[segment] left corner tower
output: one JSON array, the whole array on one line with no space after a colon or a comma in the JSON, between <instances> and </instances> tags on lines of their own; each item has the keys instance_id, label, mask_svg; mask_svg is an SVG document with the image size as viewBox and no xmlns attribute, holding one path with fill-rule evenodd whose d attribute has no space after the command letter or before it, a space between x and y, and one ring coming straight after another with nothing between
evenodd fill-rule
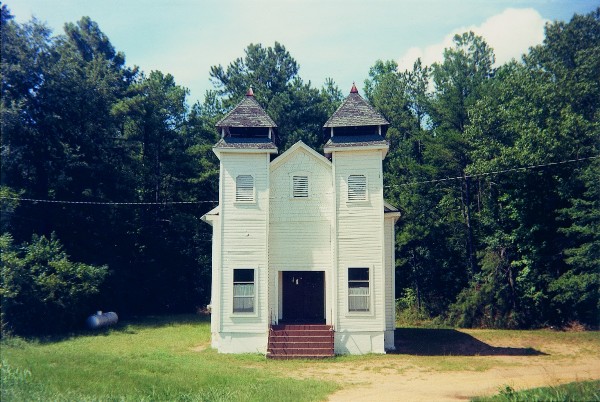
<instances>
[{"instance_id":1,"label":"left corner tower","mask_svg":"<svg viewBox=\"0 0 600 402\"><path fill-rule=\"evenodd\" d=\"M268 336L269 313L268 308L268 230L269 208L269 164L272 156L277 153L276 138L277 126L254 97L253 92L250 88L244 99L215 125L222 136L213 149L220 161L219 194L219 206L204 217L207 222L213 225L212 275L211 300L212 311L211 318L212 346L224 353L266 352Z\"/></svg>"}]
</instances>

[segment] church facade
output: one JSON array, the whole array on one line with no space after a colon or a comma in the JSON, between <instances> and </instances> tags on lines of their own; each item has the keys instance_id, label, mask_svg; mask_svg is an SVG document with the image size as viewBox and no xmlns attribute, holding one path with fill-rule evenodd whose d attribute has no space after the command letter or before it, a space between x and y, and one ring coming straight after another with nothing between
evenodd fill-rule
<instances>
[{"instance_id":1,"label":"church facade","mask_svg":"<svg viewBox=\"0 0 600 402\"><path fill-rule=\"evenodd\" d=\"M330 331L331 353L340 354L384 353L394 347L395 312L394 293L395 242L394 225L400 215L398 210L384 201L382 163L389 146L384 137L389 123L362 98L354 86L350 94L323 127L326 138L323 156L300 141L279 156L275 140L277 126L256 101L251 90L241 102L217 124L222 139L212 148L220 162L219 205L201 218L213 226L211 318L212 346L224 353L277 353L276 333L278 329L289 348L293 332L281 332L288 328L304 329L296 338L303 342L300 351L311 356L310 346L322 341L300 337L310 332ZM279 353L293 353L282 349Z\"/></svg>"}]
</instances>

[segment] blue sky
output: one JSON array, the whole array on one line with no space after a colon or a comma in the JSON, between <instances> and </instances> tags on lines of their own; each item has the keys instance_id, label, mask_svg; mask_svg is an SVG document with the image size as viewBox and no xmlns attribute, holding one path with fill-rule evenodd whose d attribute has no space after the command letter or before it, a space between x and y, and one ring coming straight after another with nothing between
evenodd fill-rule
<instances>
[{"instance_id":1,"label":"blue sky","mask_svg":"<svg viewBox=\"0 0 600 402\"><path fill-rule=\"evenodd\" d=\"M330 76L346 94L354 80L361 89L371 67L377 59L397 60L402 67L409 67L418 56L429 64L441 58L443 48L449 46L453 34L471 30L485 37L495 50L498 64L517 57L543 39L543 26L547 21L562 20L568 21L574 13L588 13L598 6L597 1L583 0L369 0L150 0L10 0L5 2L20 23L34 17L47 23L58 35L66 22L75 22L83 16L91 17L109 38L116 49L125 53L128 65L138 65L145 73L155 70L173 74L177 83L190 89L189 104L203 99L205 91L212 88L209 78L209 67L220 63L225 66L238 57L242 57L248 44L257 42L270 47L276 41L283 44L300 65L300 77L318 87Z\"/></svg>"}]
</instances>

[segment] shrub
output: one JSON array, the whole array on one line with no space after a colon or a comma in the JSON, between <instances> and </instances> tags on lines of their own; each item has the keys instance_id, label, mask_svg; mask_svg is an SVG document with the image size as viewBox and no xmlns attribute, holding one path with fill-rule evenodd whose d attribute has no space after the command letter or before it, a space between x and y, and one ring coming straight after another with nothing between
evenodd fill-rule
<instances>
[{"instance_id":1,"label":"shrub","mask_svg":"<svg viewBox=\"0 0 600 402\"><path fill-rule=\"evenodd\" d=\"M431 323L432 320L430 315L426 308L419 302L415 290L408 288L402 290L402 295L396 299L396 321L398 325L403 326L422 326L420 325Z\"/></svg>"},{"instance_id":2,"label":"shrub","mask_svg":"<svg viewBox=\"0 0 600 402\"><path fill-rule=\"evenodd\" d=\"M78 322L82 322L90 308L91 297L99 293L99 287L108 273L106 265L99 267L71 261L56 236L52 234L50 238L34 235L30 243L26 243L19 247L14 245L11 234L0 235L1 270L0 295L2 299L1 314L1 329L2 335L12 332L22 335L39 335L58 332L73 328Z\"/></svg>"}]
</instances>

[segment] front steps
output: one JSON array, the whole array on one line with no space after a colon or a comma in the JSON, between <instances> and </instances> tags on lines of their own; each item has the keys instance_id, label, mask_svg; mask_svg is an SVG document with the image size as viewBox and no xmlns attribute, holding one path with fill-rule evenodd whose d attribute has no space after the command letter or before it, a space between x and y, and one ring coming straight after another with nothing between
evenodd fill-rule
<instances>
[{"instance_id":1,"label":"front steps","mask_svg":"<svg viewBox=\"0 0 600 402\"><path fill-rule=\"evenodd\" d=\"M318 358L334 357L334 332L331 325L309 324L304 325L300 324L294 324L292 325L272 325L269 332L267 358L274 359Z\"/></svg>"}]
</instances>

